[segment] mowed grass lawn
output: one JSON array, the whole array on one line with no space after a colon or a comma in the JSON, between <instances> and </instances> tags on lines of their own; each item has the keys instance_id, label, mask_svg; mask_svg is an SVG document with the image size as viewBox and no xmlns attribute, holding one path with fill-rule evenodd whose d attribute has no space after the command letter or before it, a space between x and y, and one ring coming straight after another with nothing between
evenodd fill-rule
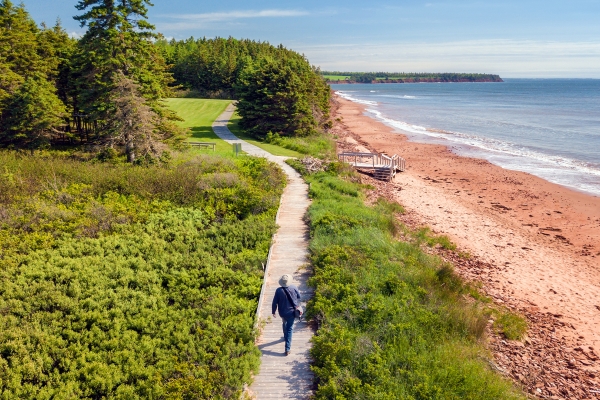
<instances>
[{"instance_id":1,"label":"mowed grass lawn","mask_svg":"<svg viewBox=\"0 0 600 400\"><path fill-rule=\"evenodd\" d=\"M274 155L278 156L282 156L302 158L303 156L301 153L281 147L276 145L263 142L245 133L243 129L239 126L239 122L241 118L236 112L231 119L228 126L231 132L239 138L248 142ZM243 144L242 147L243 150Z\"/></svg>"},{"instance_id":2,"label":"mowed grass lawn","mask_svg":"<svg viewBox=\"0 0 600 400\"><path fill-rule=\"evenodd\" d=\"M216 148L217 152L232 152L232 146L219 138L212 130L212 124L231 102L230 100L199 99L189 98L172 98L166 100L168 106L178 114L178 116L184 120L179 123L181 127L190 128L191 134L187 141L210 142L217 143ZM199 149L198 150L204 152L213 150Z\"/></svg>"},{"instance_id":3,"label":"mowed grass lawn","mask_svg":"<svg viewBox=\"0 0 600 400\"><path fill-rule=\"evenodd\" d=\"M232 152L232 146L219 138L214 132L212 128L212 124L231 102L230 100L196 99L192 98L172 98L167 100L167 105L176 112L183 121L179 123L181 127L190 128L191 132L191 136L186 140L190 141L211 142L217 143L216 147L216 151L220 153L228 153ZM301 153L275 145L262 142L246 134L239 126L240 117L236 112L227 126L239 138L257 146L277 156L302 157ZM201 148L196 148L198 151L205 152L208 150Z\"/></svg>"}]
</instances>

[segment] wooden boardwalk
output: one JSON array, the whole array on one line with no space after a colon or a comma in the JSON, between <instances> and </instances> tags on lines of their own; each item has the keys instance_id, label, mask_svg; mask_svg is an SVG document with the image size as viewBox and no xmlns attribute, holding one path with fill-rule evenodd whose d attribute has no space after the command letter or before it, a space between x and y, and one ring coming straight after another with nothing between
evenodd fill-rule
<instances>
[{"instance_id":1,"label":"wooden boardwalk","mask_svg":"<svg viewBox=\"0 0 600 400\"><path fill-rule=\"evenodd\" d=\"M232 105L213 123L213 131L221 138L230 143L242 143L242 150L249 154L266 158L280 165L288 177L288 184L284 191L280 208L277 217L278 230L275 235L267 268L263 290L259 305L259 319L264 326L257 343L262 353L260 371L250 388L250 392L258 399L308 399L312 396L313 375L310 369L309 357L310 341L313 334L312 330L305 321L295 323L291 352L290 356L285 357L281 320L278 315L274 320L271 314L271 303L281 275L290 273L294 278L294 283L300 291L303 304L313 295L307 285L308 273L300 267L307 263L308 247L308 228L304 222L303 218L310 204L307 185L298 173L283 161L287 158L275 156L249 143L239 139L228 130L227 124L234 110Z\"/></svg>"},{"instance_id":2,"label":"wooden boardwalk","mask_svg":"<svg viewBox=\"0 0 600 400\"><path fill-rule=\"evenodd\" d=\"M338 159L343 162L348 163L356 168L371 170L376 179L392 181L397 171L403 172L406 168L406 161L401 157L394 155L390 157L382 153L356 152L344 152L338 154Z\"/></svg>"}]
</instances>

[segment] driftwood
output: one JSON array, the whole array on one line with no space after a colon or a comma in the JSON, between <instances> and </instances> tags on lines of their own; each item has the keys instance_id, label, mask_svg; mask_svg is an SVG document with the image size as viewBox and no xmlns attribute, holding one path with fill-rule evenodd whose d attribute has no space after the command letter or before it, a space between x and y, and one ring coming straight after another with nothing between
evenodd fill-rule
<instances>
[{"instance_id":1,"label":"driftwood","mask_svg":"<svg viewBox=\"0 0 600 400\"><path fill-rule=\"evenodd\" d=\"M306 169L308 173L314 173L319 172L326 171L328 166L331 163L328 161L319 159L313 157L307 156L299 160L303 165Z\"/></svg>"}]
</instances>

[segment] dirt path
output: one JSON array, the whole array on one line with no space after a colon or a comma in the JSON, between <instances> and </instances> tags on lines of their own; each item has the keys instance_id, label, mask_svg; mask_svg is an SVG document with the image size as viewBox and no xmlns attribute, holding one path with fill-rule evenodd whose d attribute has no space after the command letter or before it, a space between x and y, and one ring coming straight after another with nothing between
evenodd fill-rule
<instances>
[{"instance_id":1,"label":"dirt path","mask_svg":"<svg viewBox=\"0 0 600 400\"><path fill-rule=\"evenodd\" d=\"M278 280L284 274L294 275L294 284L298 287L304 303L313 295L307 285L308 273L302 267L307 263L308 247L308 229L303 218L310 204L308 196L308 186L297 172L283 161L287 158L274 156L258 147L237 138L227 129L227 124L234 110L232 105L213 123L213 129L218 136L230 143L242 143L242 150L251 155L267 158L281 166L288 176L288 183L284 191L276 221L279 227L274 237L267 264L265 280L259 304L259 320L262 327L257 343L262 354L260 371L250 388L250 393L258 399L308 399L312 395L313 375L310 369L309 354L313 332L304 320L295 323L291 354L285 357L281 321L280 317L273 319L271 315L271 302L278 287Z\"/></svg>"}]
</instances>

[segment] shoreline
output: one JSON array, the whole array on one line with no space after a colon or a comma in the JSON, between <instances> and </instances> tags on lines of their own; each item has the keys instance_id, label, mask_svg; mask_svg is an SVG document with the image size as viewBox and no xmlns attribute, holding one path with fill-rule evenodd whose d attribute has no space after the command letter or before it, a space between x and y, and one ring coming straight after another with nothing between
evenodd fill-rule
<instances>
[{"instance_id":1,"label":"shoreline","mask_svg":"<svg viewBox=\"0 0 600 400\"><path fill-rule=\"evenodd\" d=\"M397 80L393 79L385 80L376 80L369 82L362 82L346 80L327 80L326 83L330 85L333 84L350 84L348 85L357 84L402 84L431 83L504 83L504 80L452 80L433 79L414 80L406 79L408 80L398 79Z\"/></svg>"},{"instance_id":2,"label":"shoreline","mask_svg":"<svg viewBox=\"0 0 600 400\"><path fill-rule=\"evenodd\" d=\"M425 97L427 92L410 92L411 95L395 96L388 93L396 93L396 88L392 92L372 90L367 94L368 89L364 86L356 94L352 91L344 91L340 86L334 89L336 95L352 102L367 105L366 110L368 116L392 128L395 132L406 136L409 141L427 144L441 145L451 149L453 153L461 157L483 159L504 169L525 172L549 182L592 196L600 197L600 164L590 151L593 147L593 142L586 145L576 141L574 154L565 150L565 143L556 148L557 142L550 140L551 145L536 147L535 140L543 140L538 129L530 139L525 139L522 143L510 132L506 137L495 127L491 135L475 133L468 128L462 129L443 118L457 118L456 111L449 113L449 109L441 108L442 120L428 122L420 112L421 106L414 110L418 117L410 116L411 105L403 106L392 102L388 104L383 100L380 108L378 95L408 99ZM475 112L472 116L466 110L465 119L477 119L482 116ZM504 114L504 122L510 125L511 117ZM431 114L438 114L431 109L431 105L425 105L426 109L432 111ZM557 129L549 129L560 134ZM482 125L478 129L486 129ZM444 122L450 123L445 127ZM365 96L371 94L376 97ZM400 111L399 115L393 112Z\"/></svg>"},{"instance_id":3,"label":"shoreline","mask_svg":"<svg viewBox=\"0 0 600 400\"><path fill-rule=\"evenodd\" d=\"M533 333L540 335L536 321L552 319L552 338L561 346L559 351L548 341L540 344L542 350L561 354L548 357L545 368L556 371L557 377L577 373L597 377L600 369L600 261L600 198L561 186L524 172L508 170L481 159L465 157L454 154L448 146L409 141L401 132L366 114L365 106L334 95L333 118L340 118L334 127L340 149L382 152L399 155L407 160L407 171L398 174L392 183L376 184L381 190L406 207L408 216L418 225L428 225L438 234L447 235L462 250L471 254L482 266L470 268L457 266L457 272L467 279L481 283L483 291L497 302L505 304L527 316ZM585 354L588 361L574 361L578 365L561 364L568 354ZM542 386L546 394L555 395L550 388ZM576 385L571 394L579 393L580 385ZM503 360L508 365L517 361Z\"/></svg>"},{"instance_id":4,"label":"shoreline","mask_svg":"<svg viewBox=\"0 0 600 400\"><path fill-rule=\"evenodd\" d=\"M348 117L352 117L351 124L358 128L354 133L367 145L376 151L389 154L397 154L407 160L407 171L433 183L452 184L446 188L461 186L466 191L486 191L487 187L481 185L493 183L500 186L492 188L493 197L499 201L486 202L491 196L484 196L477 202L491 206L501 213L511 212L519 217L519 221L532 222L529 218L534 218L538 225L542 230L557 222L566 226L560 231L550 231L569 240L557 239L579 251L585 245L588 252L593 248L598 250L589 256L596 258L600 271L600 197L581 190L560 185L526 172L503 168L484 159L465 156L454 153L450 148L456 144L445 145L413 141L408 138L410 133L403 133L400 128L391 127L369 115L365 105L347 100L335 95L335 101L344 106L336 110L343 118L342 123L348 125ZM434 176L458 175L469 175L480 180L451 177L436 180ZM522 203L523 197L534 199L529 203ZM511 187L507 196L500 195L508 189L504 186ZM433 166L433 161L442 162L437 167ZM465 170L465 164L475 168Z\"/></svg>"}]
</instances>

